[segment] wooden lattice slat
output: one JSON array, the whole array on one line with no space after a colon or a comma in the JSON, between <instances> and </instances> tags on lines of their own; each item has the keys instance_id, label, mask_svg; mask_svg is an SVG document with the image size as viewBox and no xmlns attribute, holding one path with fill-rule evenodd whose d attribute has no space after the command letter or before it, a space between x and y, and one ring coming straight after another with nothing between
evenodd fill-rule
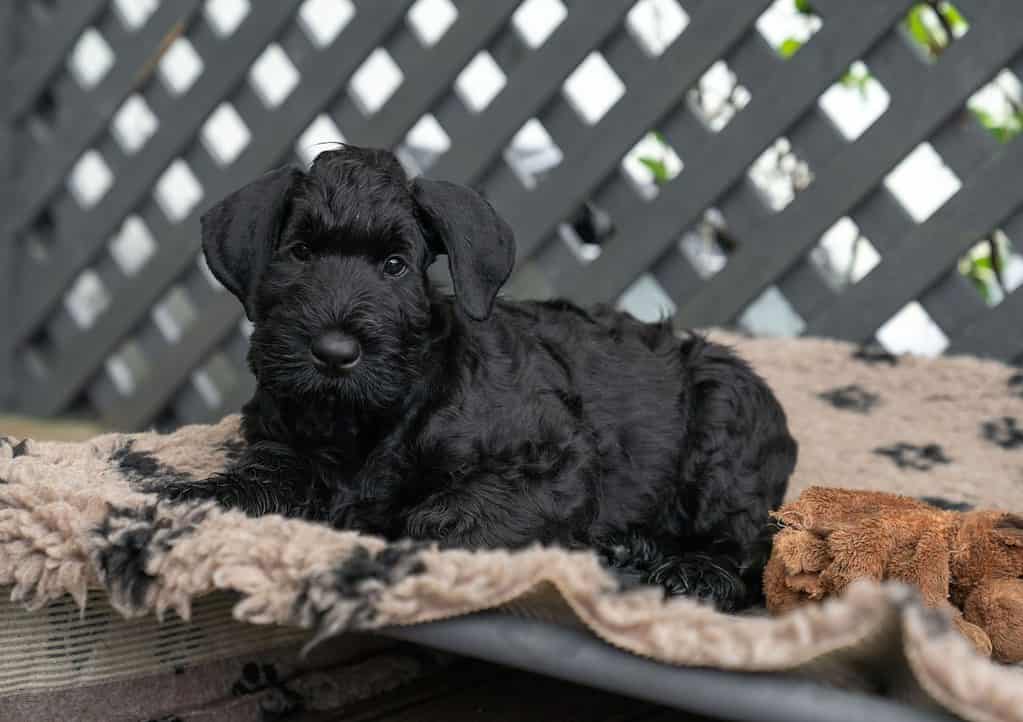
<instances>
[{"instance_id":1,"label":"wooden lattice slat","mask_svg":"<svg viewBox=\"0 0 1023 722\"><path fill-rule=\"evenodd\" d=\"M26 30L32 28L38 31L19 41L23 44L9 69L11 93L5 96L9 105L8 111L13 119L23 116L34 102L39 90L60 68L83 29L104 11L108 0L78 0L65 8L41 31L16 13L12 3L7 3L6 26L11 33L22 32L20 24L25 22Z\"/></svg>"},{"instance_id":2,"label":"wooden lattice slat","mask_svg":"<svg viewBox=\"0 0 1023 722\"><path fill-rule=\"evenodd\" d=\"M834 304L823 310L808 322L807 333L860 341L868 338L875 329L907 303L926 291L945 270L954 266L964 252L1014 211L1020 204L1019 193L1011 187L1015 184L1023 158L1023 144L1015 143L1009 145L940 209L924 223L917 226L893 249L884 256L880 265L858 284L844 293Z\"/></svg>"},{"instance_id":3,"label":"wooden lattice slat","mask_svg":"<svg viewBox=\"0 0 1023 722\"><path fill-rule=\"evenodd\" d=\"M846 147L794 202L760 231L757 241L735 257L690 303L680 309L680 316L695 324L727 323L763 288L821 236L833 220L858 201L866 191L876 186L893 165L966 102L967 97L991 77L993 69L1004 66L1023 44L1023 6L1009 0L993 2L970 31L947 50L941 61L957 67L957 73L941 74L941 65L927 66L906 54L905 64L917 62L915 83L911 72L905 72L907 87L892 89L890 81L884 81L892 95L892 106L856 143ZM619 285L606 280L610 290ZM792 61L799 61L802 51ZM803 50L809 53L812 44Z\"/></svg>"},{"instance_id":4,"label":"wooden lattice slat","mask_svg":"<svg viewBox=\"0 0 1023 722\"><path fill-rule=\"evenodd\" d=\"M129 171L117 179L109 191L96 206L87 210L76 207L60 232L56 243L60 249L61 263L55 267L30 266L23 274L37 280L24 289L16 336L25 339L59 299L62 292L115 231L120 221L139 204L175 156L192 140L208 114L245 75L253 61L293 12L293 3L255 3L251 16L232 38L230 54L211 46L206 56L207 69L187 92L160 120L160 128L140 151L131 158ZM177 4L165 3L160 7L176 7ZM122 88L121 97L127 96L128 88ZM75 159L82 149L77 149L71 157ZM188 0L192 6L199 5L195 0ZM149 82L159 82L155 77Z\"/></svg>"}]
</instances>

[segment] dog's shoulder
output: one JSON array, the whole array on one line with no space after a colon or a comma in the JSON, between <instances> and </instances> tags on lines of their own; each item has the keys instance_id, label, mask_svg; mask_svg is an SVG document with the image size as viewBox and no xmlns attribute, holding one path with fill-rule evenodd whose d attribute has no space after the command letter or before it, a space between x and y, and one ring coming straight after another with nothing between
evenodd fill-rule
<instances>
[{"instance_id":1,"label":"dog's shoulder","mask_svg":"<svg viewBox=\"0 0 1023 722\"><path fill-rule=\"evenodd\" d=\"M669 319L651 323L640 321L629 314L606 304L583 307L564 299L553 299L541 301L512 301L502 300L497 307L498 317L504 322L534 333L547 331L556 336L564 336L575 341L584 340L599 344L605 340L608 346L621 345L638 345L650 350L662 350L669 347L676 348L680 341Z\"/></svg>"}]
</instances>

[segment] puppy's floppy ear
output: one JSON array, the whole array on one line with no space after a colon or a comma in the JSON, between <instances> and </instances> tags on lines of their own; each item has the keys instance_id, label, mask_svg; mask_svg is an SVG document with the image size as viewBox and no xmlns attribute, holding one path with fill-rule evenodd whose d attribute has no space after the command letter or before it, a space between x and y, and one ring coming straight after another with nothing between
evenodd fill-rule
<instances>
[{"instance_id":1,"label":"puppy's floppy ear","mask_svg":"<svg viewBox=\"0 0 1023 722\"><path fill-rule=\"evenodd\" d=\"M297 168L285 167L270 172L231 194L204 213L200 219L203 251L209 268L217 279L242 302L248 319L253 320L255 291L260 275L272 257L288 206L293 184L302 173Z\"/></svg>"},{"instance_id":2,"label":"puppy's floppy ear","mask_svg":"<svg viewBox=\"0 0 1023 722\"><path fill-rule=\"evenodd\" d=\"M483 320L490 316L498 291L510 275L515 261L515 244L513 230L494 210L487 201L471 189L449 182L420 178L413 180L412 186L414 197L425 215L427 239L435 253L447 255L457 300L467 315L476 320Z\"/></svg>"}]
</instances>

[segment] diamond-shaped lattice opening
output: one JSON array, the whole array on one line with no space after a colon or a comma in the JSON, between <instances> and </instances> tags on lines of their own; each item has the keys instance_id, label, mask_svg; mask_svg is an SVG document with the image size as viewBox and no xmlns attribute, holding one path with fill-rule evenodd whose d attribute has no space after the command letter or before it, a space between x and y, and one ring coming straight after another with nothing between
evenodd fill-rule
<instances>
[{"instance_id":1,"label":"diamond-shaped lattice opening","mask_svg":"<svg viewBox=\"0 0 1023 722\"><path fill-rule=\"evenodd\" d=\"M626 89L624 84L600 52L591 52L564 82L563 92L576 111L587 124L595 124L613 107L624 94Z\"/></svg>"},{"instance_id":2,"label":"diamond-shaped lattice opening","mask_svg":"<svg viewBox=\"0 0 1023 722\"><path fill-rule=\"evenodd\" d=\"M457 19L458 11L450 0L417 0L409 10L406 17L409 25L421 43L428 47L435 45Z\"/></svg>"},{"instance_id":3,"label":"diamond-shaped lattice opening","mask_svg":"<svg viewBox=\"0 0 1023 722\"><path fill-rule=\"evenodd\" d=\"M93 148L83 154L72 168L69 174L67 182L70 191L80 206L86 210L97 204L107 192L113 183L114 177L112 172L101 154Z\"/></svg>"},{"instance_id":4,"label":"diamond-shaped lattice opening","mask_svg":"<svg viewBox=\"0 0 1023 722\"><path fill-rule=\"evenodd\" d=\"M568 218L558 226L558 235L579 261L584 264L594 261L601 255L602 245L614 232L614 222L609 213L589 200L581 206Z\"/></svg>"},{"instance_id":5,"label":"diamond-shaped lattice opening","mask_svg":"<svg viewBox=\"0 0 1023 722\"><path fill-rule=\"evenodd\" d=\"M738 319L738 326L750 334L757 336L782 337L792 337L800 335L807 325L776 286L771 286L746 308Z\"/></svg>"},{"instance_id":6,"label":"diamond-shaped lattice opening","mask_svg":"<svg viewBox=\"0 0 1023 722\"><path fill-rule=\"evenodd\" d=\"M177 343L197 318L197 309L185 290L179 286L175 286L152 308L152 318L164 338L170 343Z\"/></svg>"},{"instance_id":7,"label":"diamond-shaped lattice opening","mask_svg":"<svg viewBox=\"0 0 1023 722\"><path fill-rule=\"evenodd\" d=\"M948 168L930 143L924 142L919 145L900 162L886 177L884 182L889 191L895 196L915 221L919 223L926 220L960 189L961 182L952 170Z\"/></svg>"},{"instance_id":8,"label":"diamond-shaped lattice opening","mask_svg":"<svg viewBox=\"0 0 1023 722\"><path fill-rule=\"evenodd\" d=\"M186 218L195 206L203 197L203 188L186 162L181 159L175 159L155 184L154 195L159 205L169 220L176 223Z\"/></svg>"},{"instance_id":9,"label":"diamond-shaped lattice opening","mask_svg":"<svg viewBox=\"0 0 1023 722\"><path fill-rule=\"evenodd\" d=\"M204 145L212 157L222 166L232 164L251 141L251 134L248 128L232 104L224 102L208 117L201 130L201 137Z\"/></svg>"},{"instance_id":10,"label":"diamond-shaped lattice opening","mask_svg":"<svg viewBox=\"0 0 1023 722\"><path fill-rule=\"evenodd\" d=\"M203 11L207 21L217 35L224 37L232 35L247 16L251 9L250 0L206 0Z\"/></svg>"},{"instance_id":11,"label":"diamond-shaped lattice opening","mask_svg":"<svg viewBox=\"0 0 1023 722\"><path fill-rule=\"evenodd\" d=\"M876 249L862 233L854 221L847 217L842 217L831 226L822 236L810 254L810 260L823 278L835 292L840 292L849 286L858 282L864 277L880 262L881 258Z\"/></svg>"},{"instance_id":12,"label":"diamond-shaped lattice opening","mask_svg":"<svg viewBox=\"0 0 1023 722\"><path fill-rule=\"evenodd\" d=\"M787 138L781 137L770 145L758 158L749 169L748 176L763 198L767 207L776 212L782 210L794 199L795 195L809 186L813 179L813 174L807 163L796 156Z\"/></svg>"},{"instance_id":13,"label":"diamond-shaped lattice opening","mask_svg":"<svg viewBox=\"0 0 1023 722\"><path fill-rule=\"evenodd\" d=\"M1003 69L992 80L971 96L967 103L967 107L981 125L998 140L1003 143L1007 142L1023 131L1023 89L1019 78L1008 69Z\"/></svg>"},{"instance_id":14,"label":"diamond-shaped lattice opening","mask_svg":"<svg viewBox=\"0 0 1023 722\"><path fill-rule=\"evenodd\" d=\"M890 352L896 354L908 353L931 357L940 355L948 346L948 338L917 301L911 301L877 330L876 338Z\"/></svg>"},{"instance_id":15,"label":"diamond-shaped lattice opening","mask_svg":"<svg viewBox=\"0 0 1023 722\"><path fill-rule=\"evenodd\" d=\"M149 374L149 364L138 344L134 341L128 341L116 352L106 360L105 367L108 375L117 391L123 396L130 396L138 389L143 379Z\"/></svg>"},{"instance_id":16,"label":"diamond-shaped lattice opening","mask_svg":"<svg viewBox=\"0 0 1023 722\"><path fill-rule=\"evenodd\" d=\"M622 159L622 167L626 175L643 198L649 201L658 194L660 186L669 182L683 170L683 163L673 148L662 134L656 131L646 134Z\"/></svg>"},{"instance_id":17,"label":"diamond-shaped lattice opening","mask_svg":"<svg viewBox=\"0 0 1023 722\"><path fill-rule=\"evenodd\" d=\"M533 189L551 169L559 165L563 157L560 149L540 121L532 118L525 123L511 140L504 153L505 160L526 188Z\"/></svg>"},{"instance_id":18,"label":"diamond-shaped lattice opening","mask_svg":"<svg viewBox=\"0 0 1023 722\"><path fill-rule=\"evenodd\" d=\"M298 138L296 142L296 152L305 164L310 164L319 153L345 142L343 134L331 117L324 113L320 113Z\"/></svg>"},{"instance_id":19,"label":"diamond-shaped lattice opening","mask_svg":"<svg viewBox=\"0 0 1023 722\"><path fill-rule=\"evenodd\" d=\"M20 356L22 364L32 377L38 379L45 379L49 374L51 365L49 361L51 354L52 344L45 332L39 332L25 345L20 350Z\"/></svg>"},{"instance_id":20,"label":"diamond-shaped lattice opening","mask_svg":"<svg viewBox=\"0 0 1023 722\"><path fill-rule=\"evenodd\" d=\"M626 25L633 36L649 55L656 57L661 55L673 43L689 24L689 16L676 0L639 0L627 14Z\"/></svg>"},{"instance_id":21,"label":"diamond-shaped lattice opening","mask_svg":"<svg viewBox=\"0 0 1023 722\"><path fill-rule=\"evenodd\" d=\"M539 48L564 20L567 16L567 10L561 0L525 0L516 10L512 17L512 26L528 47Z\"/></svg>"},{"instance_id":22,"label":"diamond-shaped lattice opening","mask_svg":"<svg viewBox=\"0 0 1023 722\"><path fill-rule=\"evenodd\" d=\"M971 284L988 306L995 306L1002 302L1007 295L1023 285L1023 257L1017 253L1010 239L1001 229L996 229L986 238L976 244L959 259L958 270Z\"/></svg>"},{"instance_id":23,"label":"diamond-shaped lattice opening","mask_svg":"<svg viewBox=\"0 0 1023 722\"><path fill-rule=\"evenodd\" d=\"M442 155L449 150L451 143L450 137L432 114L427 114L422 116L406 135L404 140L398 150L398 155L413 174L425 172Z\"/></svg>"},{"instance_id":24,"label":"diamond-shaped lattice opening","mask_svg":"<svg viewBox=\"0 0 1023 722\"><path fill-rule=\"evenodd\" d=\"M202 73L205 65L188 38L182 36L177 38L163 55L158 67L159 74L167 89L174 95L181 95L188 91Z\"/></svg>"},{"instance_id":25,"label":"diamond-shaped lattice opening","mask_svg":"<svg viewBox=\"0 0 1023 722\"><path fill-rule=\"evenodd\" d=\"M56 234L56 228L52 212L48 209L43 209L32 222L21 240L29 257L38 264L48 262Z\"/></svg>"},{"instance_id":26,"label":"diamond-shaped lattice opening","mask_svg":"<svg viewBox=\"0 0 1023 722\"><path fill-rule=\"evenodd\" d=\"M331 44L351 21L357 11L351 0L305 0L299 10L299 23L302 29L314 46L321 49Z\"/></svg>"},{"instance_id":27,"label":"diamond-shaped lattice opening","mask_svg":"<svg viewBox=\"0 0 1023 722\"><path fill-rule=\"evenodd\" d=\"M223 402L224 394L232 389L237 381L237 374L231 363L223 353L216 353L198 370L192 376L192 384L209 409L218 409Z\"/></svg>"},{"instance_id":28,"label":"diamond-shaped lattice opening","mask_svg":"<svg viewBox=\"0 0 1023 722\"><path fill-rule=\"evenodd\" d=\"M1003 269L1004 283L1008 291L1012 292L1023 286L1023 239L1017 230L1013 230L1014 237L1006 234L1007 247L1003 256Z\"/></svg>"},{"instance_id":29,"label":"diamond-shaped lattice opening","mask_svg":"<svg viewBox=\"0 0 1023 722\"><path fill-rule=\"evenodd\" d=\"M115 56L110 46L97 29L89 27L84 31L73 48L68 59L68 67L78 83L83 89L88 90L96 86L107 74L114 64Z\"/></svg>"},{"instance_id":30,"label":"diamond-shaped lattice opening","mask_svg":"<svg viewBox=\"0 0 1023 722\"><path fill-rule=\"evenodd\" d=\"M348 88L365 116L373 115L388 101L404 80L404 74L388 52L382 48L376 48L353 75Z\"/></svg>"},{"instance_id":31,"label":"diamond-shaped lattice opening","mask_svg":"<svg viewBox=\"0 0 1023 722\"><path fill-rule=\"evenodd\" d=\"M108 308L111 300L110 294L97 273L90 268L81 273L66 293L64 299L64 305L67 311L79 328L84 329L90 328L98 317Z\"/></svg>"},{"instance_id":32,"label":"diamond-shaped lattice opening","mask_svg":"<svg viewBox=\"0 0 1023 722\"><path fill-rule=\"evenodd\" d=\"M291 93L301 79L298 71L281 46L276 43L271 43L253 64L249 76L250 82L263 102L265 106L272 109L280 105Z\"/></svg>"},{"instance_id":33,"label":"diamond-shaped lattice opening","mask_svg":"<svg viewBox=\"0 0 1023 722\"><path fill-rule=\"evenodd\" d=\"M116 264L126 276L133 276L145 265L156 251L156 241L140 216L133 215L126 218L116 235L110 240L109 247L110 252Z\"/></svg>"},{"instance_id":34,"label":"diamond-shaped lattice opening","mask_svg":"<svg viewBox=\"0 0 1023 722\"><path fill-rule=\"evenodd\" d=\"M860 137L887 109L890 103L890 95L884 87L870 72L868 67L861 61L855 61L837 83L833 84L819 99L818 104L846 139L851 141Z\"/></svg>"},{"instance_id":35,"label":"diamond-shaped lattice opening","mask_svg":"<svg viewBox=\"0 0 1023 722\"><path fill-rule=\"evenodd\" d=\"M650 323L662 321L673 316L676 310L676 305L651 274L645 272L627 289L618 300L617 309L624 311L640 321Z\"/></svg>"},{"instance_id":36,"label":"diamond-shaped lattice opening","mask_svg":"<svg viewBox=\"0 0 1023 722\"><path fill-rule=\"evenodd\" d=\"M113 6L120 21L127 30L132 31L142 28L159 5L159 0L114 0Z\"/></svg>"},{"instance_id":37,"label":"diamond-shaped lattice opening","mask_svg":"<svg viewBox=\"0 0 1023 722\"><path fill-rule=\"evenodd\" d=\"M935 61L957 38L961 37L968 31L970 23L957 6L950 2L943 1L935 3L918 3L913 6L900 24L904 36L921 57L930 62Z\"/></svg>"},{"instance_id":38,"label":"diamond-shaped lattice opening","mask_svg":"<svg viewBox=\"0 0 1023 722\"><path fill-rule=\"evenodd\" d=\"M729 255L737 249L737 244L729 233L724 217L718 209L711 208L704 212L702 219L692 228L683 234L679 241L679 250L701 278L706 279L715 275L723 269L727 263Z\"/></svg>"},{"instance_id":39,"label":"diamond-shaped lattice opening","mask_svg":"<svg viewBox=\"0 0 1023 722\"><path fill-rule=\"evenodd\" d=\"M748 105L751 95L747 88L739 83L737 75L723 59L710 66L697 83L687 94L687 102L692 110L711 131L719 132L730 122L735 115Z\"/></svg>"},{"instance_id":40,"label":"diamond-shaped lattice opening","mask_svg":"<svg viewBox=\"0 0 1023 722\"><path fill-rule=\"evenodd\" d=\"M817 16L810 0L775 0L760 16L756 22L757 30L774 49L784 58L788 58L795 54L820 28L822 24L821 18Z\"/></svg>"},{"instance_id":41,"label":"diamond-shaped lattice opening","mask_svg":"<svg viewBox=\"0 0 1023 722\"><path fill-rule=\"evenodd\" d=\"M210 374L204 369L193 372L191 380L193 387L202 399L204 403L208 408L213 409L218 408L222 402L223 398L223 391Z\"/></svg>"},{"instance_id":42,"label":"diamond-shaped lattice opening","mask_svg":"<svg viewBox=\"0 0 1023 722\"><path fill-rule=\"evenodd\" d=\"M506 85L507 79L504 72L489 53L484 50L479 52L459 74L455 82L455 89L464 104L473 112L478 113L487 107Z\"/></svg>"},{"instance_id":43,"label":"diamond-shaped lattice opening","mask_svg":"<svg viewBox=\"0 0 1023 722\"><path fill-rule=\"evenodd\" d=\"M159 121L142 96L136 93L127 98L115 114L112 123L112 134L126 154L131 155L138 151L158 129Z\"/></svg>"},{"instance_id":44,"label":"diamond-shaped lattice opening","mask_svg":"<svg viewBox=\"0 0 1023 722\"><path fill-rule=\"evenodd\" d=\"M41 134L47 138L56 121L58 109L53 90L45 87L37 96L33 104L27 124L30 131L35 135Z\"/></svg>"}]
</instances>

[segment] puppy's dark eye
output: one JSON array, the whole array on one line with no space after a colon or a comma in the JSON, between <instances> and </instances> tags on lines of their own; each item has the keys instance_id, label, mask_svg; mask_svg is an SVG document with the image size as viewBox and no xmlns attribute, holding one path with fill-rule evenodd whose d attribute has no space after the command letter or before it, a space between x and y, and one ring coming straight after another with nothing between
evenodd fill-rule
<instances>
[{"instance_id":1,"label":"puppy's dark eye","mask_svg":"<svg viewBox=\"0 0 1023 722\"><path fill-rule=\"evenodd\" d=\"M397 278L402 276L408 271L408 266L404 259L398 256L391 256L386 259L383 264L382 269L386 275Z\"/></svg>"},{"instance_id":2,"label":"puppy's dark eye","mask_svg":"<svg viewBox=\"0 0 1023 722\"><path fill-rule=\"evenodd\" d=\"M289 251L290 256L296 260L302 262L308 261L312 256L312 250L306 243L295 243L290 246Z\"/></svg>"}]
</instances>

